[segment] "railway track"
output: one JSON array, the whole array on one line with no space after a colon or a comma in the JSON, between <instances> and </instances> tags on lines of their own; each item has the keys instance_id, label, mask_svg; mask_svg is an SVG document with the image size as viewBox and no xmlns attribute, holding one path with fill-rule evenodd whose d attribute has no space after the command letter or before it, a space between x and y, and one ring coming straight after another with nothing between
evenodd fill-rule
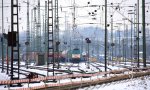
<instances>
[{"instance_id":1,"label":"railway track","mask_svg":"<svg viewBox=\"0 0 150 90\"><path fill-rule=\"evenodd\" d=\"M99 70L99 72L101 72L103 71L99 68L100 66L93 65L96 63L90 65L92 65L92 66Z\"/></svg>"},{"instance_id":2,"label":"railway track","mask_svg":"<svg viewBox=\"0 0 150 90\"><path fill-rule=\"evenodd\" d=\"M94 67L104 67L106 66L99 64L101 63L93 63L97 65ZM111 68L107 67L107 69L112 70Z\"/></svg>"},{"instance_id":3,"label":"railway track","mask_svg":"<svg viewBox=\"0 0 150 90\"><path fill-rule=\"evenodd\" d=\"M71 78L80 78L87 76L88 76L90 80L88 80L82 81L82 78L81 81L75 81L73 83L71 79L71 82L61 83L47 83L45 87L45 85L34 87L31 88L33 89L37 89L41 90L43 88L50 88L54 89L58 86L64 88L62 87L67 87L74 86L70 88L77 88L81 86L81 85L85 86L90 85L94 85L100 83L106 83L118 80L126 79L130 78L137 77L145 75L150 75L150 68L139 68L139 69L138 73L136 70L131 72L129 69L119 70L110 71L106 72L100 72L93 74L76 74L68 75L54 76L44 77L32 79L30 79L30 82L41 81L49 80L53 80L54 79L59 81L59 80ZM23 83L28 83L29 81L29 79L25 79L21 80L17 80L11 81L7 80L3 81L0 81L0 84L6 84L4 85L8 84ZM108 75L109 77L100 78L97 77L97 79L91 79L91 77L95 77L96 76L102 75L102 76L106 74L108 74ZM27 88L25 89L17 89L20 90L28 90ZM130 74L124 74L124 72L128 72ZM109 75L110 73L112 75L110 76Z\"/></svg>"},{"instance_id":4,"label":"railway track","mask_svg":"<svg viewBox=\"0 0 150 90\"><path fill-rule=\"evenodd\" d=\"M21 69L20 67L19 71L20 70L19 74L26 76L30 75L28 74L30 73L34 73L38 75L39 76L43 76L44 78L45 75L35 72L27 70ZM18 73L19 72L15 71L15 69L18 69L14 67L14 72L14 73ZM4 65L4 69L7 70L7 66ZM10 66L8 70L9 70L10 73L11 69ZM0 68L2 68L2 65L0 65Z\"/></svg>"},{"instance_id":5,"label":"railway track","mask_svg":"<svg viewBox=\"0 0 150 90\"><path fill-rule=\"evenodd\" d=\"M31 82L31 83L43 81L45 82L47 80L53 80L53 79L57 81L59 81L65 79L71 79L81 78L88 77L90 80L86 81L82 81L83 80L76 82L72 82L72 79L71 81L71 82L66 83L62 84L62 83L59 84L58 82L54 83L48 83L46 85L48 84L48 86L46 86L33 87L33 89L35 88L39 88L39 90L41 90L40 87L42 88L47 87L47 88L49 87L54 89L56 87L54 86L65 87L69 87L70 85L74 87L70 87L72 88L76 88L82 85L85 86L90 85L94 85L100 82L98 76L100 75L102 76L108 74L108 77L110 73L111 75L110 77L106 78L106 81L109 81L109 79L109 78L112 79L112 81L116 80L122 80L122 77L124 77L124 79L130 78L135 76L136 78L137 74L139 76L145 75L149 75L150 73L150 68L132 68L132 71L131 69L119 70L114 70L106 72L100 72L89 74L83 74L85 73L79 74L73 74L67 75L55 76L41 77L33 79L25 79L10 81L9 80L1 81L0 82L1 85L13 84L18 83L27 83ZM21 71L20 75L21 74L27 75L27 72L31 72L29 71L23 70L19 70ZM39 67L40 71L41 69L43 70L47 70L47 68L43 67ZM95 80L95 79L91 80L91 78L91 77L95 77L96 76L98 80ZM32 66L32 68L36 68L37 70L37 67L36 66ZM70 66L70 70L73 65L72 63ZM119 78L117 79L116 74ZM128 72L128 74L126 73L123 72ZM95 81L93 83L93 80ZM6 70L6 65L5 68ZM21 88L20 90L22 90ZM97 68L97 65L96 66ZM102 79L103 81L103 78ZM111 82L111 80L110 81Z\"/></svg>"}]
</instances>

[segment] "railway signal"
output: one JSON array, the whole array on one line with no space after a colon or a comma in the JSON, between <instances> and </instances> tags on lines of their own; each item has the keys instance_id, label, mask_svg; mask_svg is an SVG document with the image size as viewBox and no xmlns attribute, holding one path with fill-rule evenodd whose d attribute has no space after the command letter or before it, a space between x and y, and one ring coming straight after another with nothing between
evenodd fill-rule
<instances>
[{"instance_id":1,"label":"railway signal","mask_svg":"<svg viewBox=\"0 0 150 90\"><path fill-rule=\"evenodd\" d=\"M89 63L89 45L91 42L92 41L88 38L85 39L87 44L88 44L88 68L87 66L88 70L90 68Z\"/></svg>"}]
</instances>

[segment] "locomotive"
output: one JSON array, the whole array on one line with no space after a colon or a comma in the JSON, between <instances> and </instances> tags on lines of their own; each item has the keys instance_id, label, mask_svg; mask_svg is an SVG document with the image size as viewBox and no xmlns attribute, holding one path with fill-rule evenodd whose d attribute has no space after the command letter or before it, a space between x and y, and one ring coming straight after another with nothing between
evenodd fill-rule
<instances>
[{"instance_id":1,"label":"locomotive","mask_svg":"<svg viewBox=\"0 0 150 90\"><path fill-rule=\"evenodd\" d=\"M74 48L72 51L72 56L71 54L72 58L71 62L75 63L79 63L81 60L81 54L79 49L78 48Z\"/></svg>"}]
</instances>

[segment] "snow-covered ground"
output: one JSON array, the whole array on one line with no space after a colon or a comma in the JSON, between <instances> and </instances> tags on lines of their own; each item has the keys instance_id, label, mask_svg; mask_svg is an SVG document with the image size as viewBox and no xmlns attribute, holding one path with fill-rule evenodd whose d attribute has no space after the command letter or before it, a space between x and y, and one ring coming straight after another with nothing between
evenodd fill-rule
<instances>
[{"instance_id":1,"label":"snow-covered ground","mask_svg":"<svg viewBox=\"0 0 150 90\"><path fill-rule=\"evenodd\" d=\"M80 90L88 90L86 89L91 90L135 90L133 89L140 90L150 90L150 76L146 76L148 77L141 78L143 79L139 78L127 80L116 82L111 83L107 84L93 86L79 89ZM67 63L61 63L60 66L62 66L58 69L63 70L69 70L73 72L73 74L83 73L81 72L83 71L85 73L93 73L101 71L104 71L104 64L100 63L90 63L90 69L87 68L88 64L88 63L83 62L79 64ZM47 74L47 71L43 70L33 69L26 69L26 67L21 67L22 70L26 70L28 71L35 72L45 75ZM108 71L110 70L114 70L125 69L117 65L113 66L109 65L106 67L108 67ZM10 77L4 73L1 73L0 71L0 80L9 80ZM29 87L42 85L45 83L41 82L39 83L32 83L32 84L30 83ZM70 79L63 79L65 80L60 80L60 83L70 82ZM6 90L4 89L8 90L5 88L3 88L7 85L1 85L0 88L0 90ZM62 74L57 74L58 75L66 75L64 74L68 75L68 73L64 72L60 73ZM76 78L76 79L71 80L73 81L79 81L82 79L80 78ZM21 87L28 87L28 86L27 82L26 84L22 84L23 86ZM84 78L83 80L90 80L91 78ZM22 75L19 77L23 78L26 76ZM49 75L52 75L52 72L49 72ZM39 67L46 67L44 66L36 66ZM51 69L52 69L52 66L48 67ZM98 77L92 77L92 78L93 79ZM24 65L24 63L21 63L21 65ZM55 71L55 73L59 72L57 71ZM18 88L20 87L16 87L14 88ZM98 76L101 77L103 76ZM1 72L1 68L0 70ZM11 88L12 90L12 87Z\"/></svg>"},{"instance_id":2,"label":"snow-covered ground","mask_svg":"<svg viewBox=\"0 0 150 90\"><path fill-rule=\"evenodd\" d=\"M78 89L79 90L150 90L150 76L145 76L143 77L131 79L120 81L110 83L106 84L92 86Z\"/></svg>"},{"instance_id":3,"label":"snow-covered ground","mask_svg":"<svg viewBox=\"0 0 150 90\"><path fill-rule=\"evenodd\" d=\"M0 73L0 80L9 80L10 79L8 75L4 74L6 73ZM0 71L1 72L1 68Z\"/></svg>"}]
</instances>

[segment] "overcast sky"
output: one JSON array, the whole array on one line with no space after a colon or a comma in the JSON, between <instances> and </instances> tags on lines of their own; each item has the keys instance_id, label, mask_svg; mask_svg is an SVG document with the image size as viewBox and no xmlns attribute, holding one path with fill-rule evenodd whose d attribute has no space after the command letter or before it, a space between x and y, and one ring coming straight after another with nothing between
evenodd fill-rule
<instances>
[{"instance_id":1,"label":"overcast sky","mask_svg":"<svg viewBox=\"0 0 150 90\"><path fill-rule=\"evenodd\" d=\"M89 23L97 23L93 25L92 26L101 27L103 28L104 20L104 4L105 0L75 0L75 5L76 9L75 11L76 19L75 23L77 26L78 27L82 27L91 26ZM132 7L133 8L127 6L132 6L138 1L136 0L108 0L108 22L110 25L110 14L111 16L113 12L113 18L114 24L117 23L121 23L125 22L121 19L125 17L131 20L131 15L128 15L128 10L134 10L134 8ZM61 8L59 8L60 26L60 29L63 30L65 29L64 25L65 19L65 12L66 14L66 19L67 23L71 28L72 26L72 22L73 22L72 18L73 8L67 6L73 6L73 2L74 0L59 0L59 7L63 7ZM20 9L19 7L19 16L20 22L19 20L20 26L20 31L26 31L26 3L22 3L27 0L18 0L21 7ZM4 23L5 29L8 30L8 26L10 25L10 0L4 0ZM30 18L31 16L31 9L33 9L33 6L37 5L37 0L29 0L30 2ZM146 22L149 23L150 21L150 20L148 17L150 13L149 12L149 4L146 4L146 12ZM114 6L120 5L119 6L120 9L116 10L115 11L115 6L113 9L110 4L111 5L112 2ZM1 1L0 4L0 28L1 26L1 19L2 17L1 12L2 14L1 5ZM45 0L40 0L41 2L41 9L44 9L44 6ZM93 10L97 10L95 17L88 14L94 12L95 11ZM98 5L101 7L87 7L87 6L91 6L89 5ZM140 22L141 20L141 2L140 3ZM150 0L145 0L146 2L146 3L150 2ZM41 11L41 16L42 16L43 15L43 11ZM126 21L127 24L130 22ZM42 20L42 18L44 17L41 17L41 22ZM86 7L83 8L83 6L86 6ZM87 3L90 2L90 4ZM109 27L108 29L110 29Z\"/></svg>"}]
</instances>

